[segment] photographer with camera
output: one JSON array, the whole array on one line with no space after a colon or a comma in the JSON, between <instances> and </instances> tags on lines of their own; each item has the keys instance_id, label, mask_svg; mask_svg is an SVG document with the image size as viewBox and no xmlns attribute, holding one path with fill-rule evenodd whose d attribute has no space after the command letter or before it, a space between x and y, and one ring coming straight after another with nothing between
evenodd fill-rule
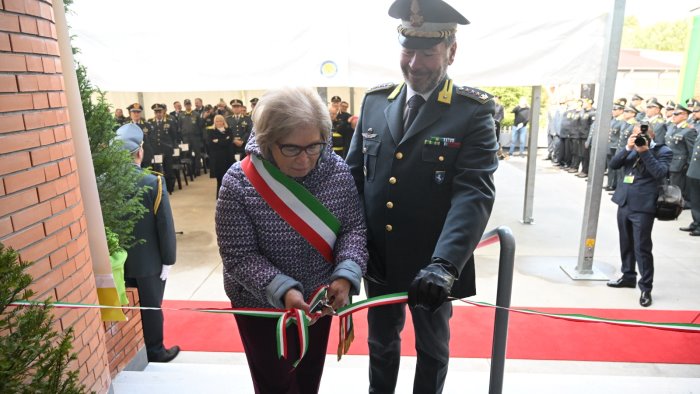
<instances>
[{"instance_id":1,"label":"photographer with camera","mask_svg":"<svg viewBox=\"0 0 700 394\"><path fill-rule=\"evenodd\" d=\"M635 125L625 147L617 152L610 162L610 169L621 169L624 174L623 181L619 183L611 200L618 205L617 217L622 265L622 276L616 280L607 283L608 287L621 288L634 288L637 284L637 273L635 269L635 261L639 267L640 278L638 284L641 291L640 306L647 307L653 303L651 295L654 271L651 236L654 220L659 186L668 175L669 169L673 154L669 148L654 141L654 130L644 121Z\"/></svg>"}]
</instances>

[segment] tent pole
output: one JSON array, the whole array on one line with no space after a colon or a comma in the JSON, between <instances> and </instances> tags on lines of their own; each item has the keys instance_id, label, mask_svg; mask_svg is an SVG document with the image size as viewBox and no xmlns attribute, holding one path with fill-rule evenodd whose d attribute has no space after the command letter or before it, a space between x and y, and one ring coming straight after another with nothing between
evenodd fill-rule
<instances>
[{"instance_id":1,"label":"tent pole","mask_svg":"<svg viewBox=\"0 0 700 394\"><path fill-rule=\"evenodd\" d=\"M525 195L523 213L521 223L526 224L534 224L533 209L535 178L538 143L539 120L541 105L541 86L532 86L532 92L531 109L530 114L528 140L528 149L526 173Z\"/></svg>"},{"instance_id":2,"label":"tent pole","mask_svg":"<svg viewBox=\"0 0 700 394\"><path fill-rule=\"evenodd\" d=\"M615 0L606 31L607 38L603 51L603 67L599 78L598 85L596 120L593 125L593 133L591 145L591 165L589 173L577 264L575 267L561 266L562 270L574 280L608 280L607 276L593 267L593 259L595 248L606 156L608 131L609 127L620 52L620 47L624 18L625 0Z\"/></svg>"}]
</instances>

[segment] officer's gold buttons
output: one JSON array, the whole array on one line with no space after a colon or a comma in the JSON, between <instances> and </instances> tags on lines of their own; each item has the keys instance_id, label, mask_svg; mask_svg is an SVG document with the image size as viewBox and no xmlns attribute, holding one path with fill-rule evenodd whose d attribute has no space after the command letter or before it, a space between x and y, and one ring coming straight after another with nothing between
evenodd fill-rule
<instances>
[{"instance_id":1,"label":"officer's gold buttons","mask_svg":"<svg viewBox=\"0 0 700 394\"><path fill-rule=\"evenodd\" d=\"M389 179L389 183L391 184L395 184L397 181L398 180L394 177L390 177Z\"/></svg>"},{"instance_id":2,"label":"officer's gold buttons","mask_svg":"<svg viewBox=\"0 0 700 394\"><path fill-rule=\"evenodd\" d=\"M439 156L438 159L441 163L443 161L445 160L444 156Z\"/></svg>"},{"instance_id":3,"label":"officer's gold buttons","mask_svg":"<svg viewBox=\"0 0 700 394\"><path fill-rule=\"evenodd\" d=\"M389 224L388 223L385 227L385 228L387 232L391 232L393 230L393 226Z\"/></svg>"},{"instance_id":4,"label":"officer's gold buttons","mask_svg":"<svg viewBox=\"0 0 700 394\"><path fill-rule=\"evenodd\" d=\"M386 206L388 209L392 209L394 205L393 202L390 201L386 203Z\"/></svg>"},{"instance_id":5,"label":"officer's gold buttons","mask_svg":"<svg viewBox=\"0 0 700 394\"><path fill-rule=\"evenodd\" d=\"M401 160L403 158L403 154L402 152L398 152L395 154L395 158L399 160Z\"/></svg>"}]
</instances>

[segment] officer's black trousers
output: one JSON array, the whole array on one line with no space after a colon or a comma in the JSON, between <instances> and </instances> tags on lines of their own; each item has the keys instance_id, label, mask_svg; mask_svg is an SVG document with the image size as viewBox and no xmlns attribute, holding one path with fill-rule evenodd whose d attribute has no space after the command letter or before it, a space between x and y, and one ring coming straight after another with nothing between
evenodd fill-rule
<instances>
[{"instance_id":1,"label":"officer's black trousers","mask_svg":"<svg viewBox=\"0 0 700 394\"><path fill-rule=\"evenodd\" d=\"M622 173L622 169L617 169L613 170L610 166L610 162L612 158L616 152L616 149L609 149L607 155L607 161L608 175L607 184L608 188L616 189L618 182L618 178L620 177L620 173Z\"/></svg>"},{"instance_id":2,"label":"officer's black trousers","mask_svg":"<svg viewBox=\"0 0 700 394\"><path fill-rule=\"evenodd\" d=\"M163 314L161 310L141 310L141 316L144 339L146 347L148 359L157 359L166 351L163 342ZM126 286L131 287L137 287L141 306L146 307L161 307L166 282L161 280L159 275L136 278L125 278Z\"/></svg>"},{"instance_id":3,"label":"officer's black trousers","mask_svg":"<svg viewBox=\"0 0 700 394\"><path fill-rule=\"evenodd\" d=\"M640 278L638 282L638 287L643 291L651 291L653 286L654 267L652 251L652 242L651 235L654 222L654 214L643 212L634 212L629 209L629 204L618 208L617 217L622 265L622 270L623 277L627 280L636 280L637 274L635 267L635 261L639 268Z\"/></svg>"},{"instance_id":4,"label":"officer's black trousers","mask_svg":"<svg viewBox=\"0 0 700 394\"><path fill-rule=\"evenodd\" d=\"M691 212L693 220L691 227L700 227L700 179L690 178L692 177L686 177L686 183L691 203Z\"/></svg>"},{"instance_id":5,"label":"officer's black trousers","mask_svg":"<svg viewBox=\"0 0 700 394\"><path fill-rule=\"evenodd\" d=\"M560 138L560 142L558 154L557 158L559 162L562 166L565 166L569 164L566 160L567 156L567 151L569 142L569 138Z\"/></svg>"},{"instance_id":6,"label":"officer's black trousers","mask_svg":"<svg viewBox=\"0 0 700 394\"><path fill-rule=\"evenodd\" d=\"M688 194L688 190L686 184L686 179L685 171L682 172L671 172L669 177L670 181L670 184L678 186L682 192L683 198L688 202L692 201Z\"/></svg>"},{"instance_id":7,"label":"officer's black trousers","mask_svg":"<svg viewBox=\"0 0 700 394\"><path fill-rule=\"evenodd\" d=\"M448 368L449 356L449 340L450 336L449 321L452 315L452 304L446 301L435 313L419 308L410 308L414 327L417 355L417 362L414 380L414 393L441 393L443 388ZM368 312L368 339L370 362L369 378L370 382L369 393L394 393L399 369L401 345L400 335L405 323L405 304L398 304L370 308ZM383 286L366 281L367 292L369 297L388 294L388 290Z\"/></svg>"}]
</instances>

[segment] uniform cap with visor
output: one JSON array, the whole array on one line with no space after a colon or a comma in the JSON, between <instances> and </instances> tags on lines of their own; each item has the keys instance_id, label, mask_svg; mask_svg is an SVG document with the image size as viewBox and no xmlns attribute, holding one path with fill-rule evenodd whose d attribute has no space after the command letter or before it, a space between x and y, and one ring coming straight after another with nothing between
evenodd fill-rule
<instances>
[{"instance_id":1,"label":"uniform cap with visor","mask_svg":"<svg viewBox=\"0 0 700 394\"><path fill-rule=\"evenodd\" d=\"M143 132L140 127L133 123L129 123L122 126L117 130L115 139L122 142L122 148L130 153L136 152L141 146L143 142Z\"/></svg>"},{"instance_id":2,"label":"uniform cap with visor","mask_svg":"<svg viewBox=\"0 0 700 394\"><path fill-rule=\"evenodd\" d=\"M401 19L401 23L398 27L399 41L402 46L409 49L424 49L431 48L451 36L455 35L458 24L466 25L470 22L450 5L441 0L396 0L391 6L388 12L391 17Z\"/></svg>"}]
</instances>

